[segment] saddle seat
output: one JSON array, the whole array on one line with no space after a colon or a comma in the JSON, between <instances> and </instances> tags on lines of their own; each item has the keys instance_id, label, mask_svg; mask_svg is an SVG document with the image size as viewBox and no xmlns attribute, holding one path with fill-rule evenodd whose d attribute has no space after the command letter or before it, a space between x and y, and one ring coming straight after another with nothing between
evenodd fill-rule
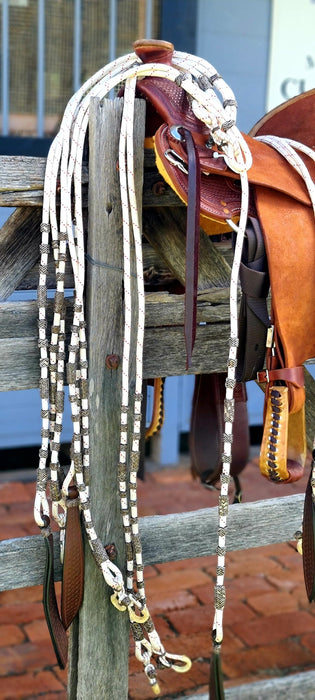
<instances>
[{"instance_id":1,"label":"saddle seat","mask_svg":"<svg viewBox=\"0 0 315 700\"><path fill-rule=\"evenodd\" d=\"M223 222L226 230L226 219L238 217L240 211L241 197L238 174L231 170L220 155L217 148L208 146L209 132L205 125L195 117L187 96L183 89L176 84L164 78L144 78L137 83L137 93L149 102L147 109L147 138L152 138L156 154L157 167L168 183L186 204L188 197L187 174L187 154L184 142L175 136L172 127L181 125L192 133L198 154L201 172L201 187L200 208L201 214L213 221ZM242 134L252 154L252 165L248 172L248 178L251 185L267 187L283 193L307 206L311 206L309 194L302 178L275 149L253 137L266 134L268 120L265 116L261 133L259 124L251 130L250 135ZM315 97L315 89L293 100L291 106L291 99L281 111L282 119L278 117L277 124L287 123L286 115L288 110L291 116L290 123L295 123L292 117L293 107L296 114L296 122L299 117L299 104L305 100L310 110ZM314 181L315 179L315 163L306 155L301 155ZM211 231L211 223L205 232L216 235L217 231L214 227ZM268 131L274 135L281 136L281 130L279 126L279 132ZM178 164L174 163L172 156L178 158ZM294 130L289 138L295 138ZM209 175L211 175L211 184L209 187ZM171 153L171 160L167 159ZM304 115L305 109L300 113Z\"/></svg>"},{"instance_id":2,"label":"saddle seat","mask_svg":"<svg viewBox=\"0 0 315 700\"><path fill-rule=\"evenodd\" d=\"M309 193L304 180L291 164L274 148L258 139L266 134L293 139L313 148L315 140L311 126L315 102L315 90L311 90L285 103L268 114L244 138L252 157L252 164L247 173L249 184L249 216L257 219L263 235L268 264L272 303L270 325L273 330L273 338L268 347L266 370L257 377L265 386L266 396L264 422L265 427L260 466L263 475L275 481L294 481L302 475L306 454L305 421L304 412L305 398L303 362L315 356L315 323L310 311L315 287L315 235L314 214ZM158 170L170 186L189 207L189 188L187 144L183 134L189 131L192 136L200 167L200 224L207 234L213 235L231 230L229 220L237 222L240 214L242 198L239 175L229 168L210 135L208 127L195 116L189 97L181 85L159 77L145 77L137 82L137 95L145 98L147 105L146 136L153 142ZM135 43L135 51L146 62L172 62L172 45L158 56L148 41L144 44L140 41ZM315 163L310 157L298 151L313 181L315 181ZM217 76L209 76L211 85ZM282 458L274 457L281 452Z\"/></svg>"}]
</instances>

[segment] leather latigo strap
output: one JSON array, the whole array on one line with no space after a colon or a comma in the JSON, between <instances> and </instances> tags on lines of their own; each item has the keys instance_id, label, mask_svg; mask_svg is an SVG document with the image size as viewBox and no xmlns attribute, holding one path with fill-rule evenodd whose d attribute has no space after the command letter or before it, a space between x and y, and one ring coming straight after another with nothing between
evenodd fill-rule
<instances>
[{"instance_id":1,"label":"leather latigo strap","mask_svg":"<svg viewBox=\"0 0 315 700\"><path fill-rule=\"evenodd\" d=\"M257 373L264 365L266 349L266 342L267 330L270 324L267 302L267 297L269 289L269 278L267 261L261 228L257 218L250 217L247 224L240 268L240 280L242 292L239 315L239 337L238 360L236 375L237 381L248 381L256 378Z\"/></svg>"},{"instance_id":2,"label":"leather latigo strap","mask_svg":"<svg viewBox=\"0 0 315 700\"><path fill-rule=\"evenodd\" d=\"M84 583L84 561L83 542L81 530L81 522L79 505L78 490L74 485L69 487L69 493L67 501L67 516L65 532L63 569L61 604L61 619L66 630L70 625L80 609L83 597Z\"/></svg>"},{"instance_id":3,"label":"leather latigo strap","mask_svg":"<svg viewBox=\"0 0 315 700\"><path fill-rule=\"evenodd\" d=\"M208 130L195 117L184 91L175 84L175 90L178 100L174 102L171 96L173 84L164 79L148 78L138 82L138 94L146 98L153 107L155 112L149 110L147 114L147 134L155 133L158 123L166 119L179 126L176 137L184 151L188 169L187 182L187 211L186 246L185 301L185 316L184 323L186 354L186 369L191 366L192 353L196 335L196 321L199 245L200 209L200 162L198 150L192 132L194 127L206 134ZM173 48L171 44L163 46L163 50L149 42L140 41L135 43L134 47L137 54L144 62L171 62Z\"/></svg>"},{"instance_id":4,"label":"leather latigo strap","mask_svg":"<svg viewBox=\"0 0 315 700\"><path fill-rule=\"evenodd\" d=\"M199 258L199 238L200 230L199 226L200 208L200 165L194 142L191 134L188 129L182 128L183 135L186 146L188 159L188 199L186 233L186 258L185 281L185 320L184 324L185 330L186 360L186 370L191 366L192 354L196 336L197 314L197 293Z\"/></svg>"},{"instance_id":5,"label":"leather latigo strap","mask_svg":"<svg viewBox=\"0 0 315 700\"><path fill-rule=\"evenodd\" d=\"M222 445L224 426L224 405L226 373L196 375L193 399L190 432L190 451L192 463L191 469L194 476L200 479L202 483L213 485L217 482L220 476L222 465ZM232 446L231 476L237 477L247 464L249 453L249 437L246 388L245 383L237 383L234 391L235 407L234 430L234 438Z\"/></svg>"}]
</instances>

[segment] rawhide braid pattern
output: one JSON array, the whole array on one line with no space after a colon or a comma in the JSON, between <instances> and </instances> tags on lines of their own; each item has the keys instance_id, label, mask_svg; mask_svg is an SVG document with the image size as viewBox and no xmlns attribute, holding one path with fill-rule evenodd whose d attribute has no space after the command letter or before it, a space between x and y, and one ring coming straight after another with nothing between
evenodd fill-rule
<instances>
[{"instance_id":1,"label":"rawhide braid pattern","mask_svg":"<svg viewBox=\"0 0 315 700\"><path fill-rule=\"evenodd\" d=\"M174 51L171 63L144 63L135 52L125 56L104 67L83 85L67 104L59 131L49 151L46 168L43 204L41 258L38 294L42 416L42 437L34 512L36 522L42 529L50 512L47 490L48 478L51 486L52 515L62 530L65 525L68 488L72 481L77 486L84 523L89 543L106 582L113 589L112 602L118 610L128 610L137 658L142 662L154 693L159 691L153 657L157 658L158 666L170 668L180 672L190 669L188 658L166 653L148 611L143 580L143 565L138 526L136 481L138 467L141 413L142 363L144 323L144 302L141 233L135 194L133 152L133 110L137 80L151 75L176 82L187 95L194 114L209 130L209 144L216 144L228 167L240 174L242 201L239 225L228 222L237 232L230 293L230 340L225 407L225 430L219 513L219 534L214 637L216 652L222 641L223 629L225 546L234 405L235 370L238 340L237 297L238 275L248 208L248 188L247 171L251 164L251 156L245 141L236 126L236 103L233 93L211 64L194 56ZM125 319L123 356L120 449L118 459L118 480L127 556L127 580L125 584L121 571L110 559L94 528L89 496L89 428L88 369L84 306L85 253L82 206L81 175L84 143L89 121L89 104L93 97L104 98L124 82L124 103L119 151L119 170L123 216L124 286L125 291L124 308ZM135 391L133 405L129 406L130 340L130 310L132 305L130 278L130 247L132 237L136 249L138 326L137 337ZM63 419L64 383L65 366L67 371L73 428L73 434L70 470L63 480L59 464L60 437ZM65 258L69 250L75 285L75 293L70 345L65 348ZM52 247L56 271L56 290L53 325L47 329L47 269L50 246ZM57 214L56 191L60 191L60 214ZM132 434L131 450L127 449L127 439ZM128 421L131 412L131 426Z\"/></svg>"}]
</instances>

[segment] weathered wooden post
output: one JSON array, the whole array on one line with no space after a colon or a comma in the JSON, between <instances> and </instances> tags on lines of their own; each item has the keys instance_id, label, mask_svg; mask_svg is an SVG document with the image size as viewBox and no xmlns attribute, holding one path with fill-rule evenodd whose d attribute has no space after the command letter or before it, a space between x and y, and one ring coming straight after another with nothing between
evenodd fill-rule
<instances>
[{"instance_id":1,"label":"weathered wooden post","mask_svg":"<svg viewBox=\"0 0 315 700\"><path fill-rule=\"evenodd\" d=\"M117 550L117 563L120 568L124 566L124 547L117 482L117 468L119 451L121 388L121 361L123 338L123 288L122 221L118 170L117 166L122 100L103 101L92 99L90 109L89 144L89 217L87 255L87 302L89 373L91 467L91 506L96 529L105 545L114 543ZM76 625L72 634L68 697L84 700L91 697L95 700L124 700L128 693L129 615L116 610L110 602L110 591L94 561L88 543L86 545L84 602ZM136 109L137 141L135 145L136 167L140 197L142 192L144 104L138 104Z\"/></svg>"}]
</instances>

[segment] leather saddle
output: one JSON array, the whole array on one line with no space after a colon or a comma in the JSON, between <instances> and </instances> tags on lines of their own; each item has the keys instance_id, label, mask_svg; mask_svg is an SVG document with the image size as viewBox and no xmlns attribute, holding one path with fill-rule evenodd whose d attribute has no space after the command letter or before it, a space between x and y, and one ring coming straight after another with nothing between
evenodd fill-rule
<instances>
[{"instance_id":1,"label":"leather saddle","mask_svg":"<svg viewBox=\"0 0 315 700\"><path fill-rule=\"evenodd\" d=\"M263 475L276 482L290 482L301 478L306 459L304 361L315 356L315 323L310 310L315 286L315 235L314 216L310 195L302 177L275 148L257 138L268 134L293 139L314 148L314 134L311 127L315 103L315 89L288 101L265 116L244 138L252 157L252 164L248 172L249 189L248 224L241 268L241 278L246 309L241 312L238 381L257 379L265 389L264 432L261 449L260 468ZM146 136L154 146L158 170L170 186L188 206L192 197L198 223L209 236L232 231L229 221L239 221L241 206L240 176L227 165L218 148L209 138L209 128L194 115L188 95L180 84L160 77L145 77L137 82L137 93L147 101ZM197 244L193 239L190 250L186 247L186 323L191 337L186 342L190 362L194 339L196 290ZM140 41L134 43L134 50L144 63L172 63L173 46L167 42ZM314 183L315 177L315 162L307 155L299 153ZM195 165L190 158L189 143L191 139L195 155ZM194 222L191 216L187 223L187 240ZM270 281L271 310L266 306ZM209 77L209 85L215 85L218 74ZM257 337L257 317L261 335ZM191 178L191 168L197 169Z\"/></svg>"}]
</instances>

